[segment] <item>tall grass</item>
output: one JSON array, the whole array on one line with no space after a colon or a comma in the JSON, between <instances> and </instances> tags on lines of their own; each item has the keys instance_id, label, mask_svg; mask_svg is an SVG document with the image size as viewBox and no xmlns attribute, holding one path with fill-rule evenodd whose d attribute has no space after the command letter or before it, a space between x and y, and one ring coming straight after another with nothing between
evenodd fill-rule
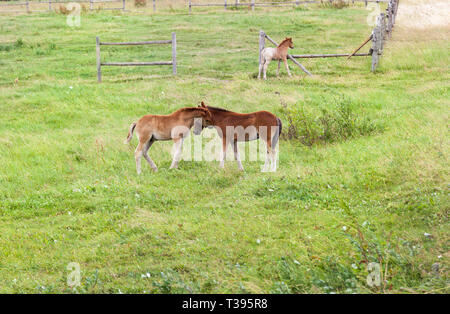
<instances>
[{"instance_id":1,"label":"tall grass","mask_svg":"<svg viewBox=\"0 0 450 314\"><path fill-rule=\"evenodd\" d=\"M302 103L289 106L283 102L283 117L287 124L287 130L282 136L287 139L296 139L308 147L319 142L332 142L341 141L361 136L366 136L378 133L383 131L384 127L380 121L375 121L362 112L356 113L354 107L363 108L364 104L357 105L347 98L343 96L332 98L330 103L317 105Z\"/></svg>"},{"instance_id":2,"label":"tall grass","mask_svg":"<svg viewBox=\"0 0 450 314\"><path fill-rule=\"evenodd\" d=\"M0 292L78 293L242 293L386 293L437 292L448 293L448 96L448 43L428 37L412 46L407 32L399 36L400 23L386 47L376 74L371 73L369 58L305 60L304 64L315 76L307 77L291 63L292 79L283 70L277 79L275 62L269 66L267 81L258 81L258 30L263 29L274 39L294 37L294 53L349 52L372 31L365 21L367 13L363 5L340 9L266 9L229 11L201 8L188 15L184 6L174 13L143 11L124 12L94 11L81 15L81 27L69 28L66 15L49 13L0 17ZM221 170L217 162L181 161L179 170L170 170L171 142L156 142L148 152L160 169L154 174L144 162L142 176L136 176L133 152L136 141L123 145L130 123L145 114L167 114L179 108L203 102L239 112L269 110L282 118L284 133L292 138L279 141L279 171L261 174L262 161L243 161L246 172L240 172L232 159ZM172 76L170 67L105 67L101 85L96 82L95 36L111 42L168 39L172 30L178 34L178 76ZM170 46L102 47L102 61L157 61L171 59ZM382 263L383 285L371 287L367 284L368 262ZM79 263L81 271L81 286L74 288L67 285L68 263Z\"/></svg>"}]
</instances>

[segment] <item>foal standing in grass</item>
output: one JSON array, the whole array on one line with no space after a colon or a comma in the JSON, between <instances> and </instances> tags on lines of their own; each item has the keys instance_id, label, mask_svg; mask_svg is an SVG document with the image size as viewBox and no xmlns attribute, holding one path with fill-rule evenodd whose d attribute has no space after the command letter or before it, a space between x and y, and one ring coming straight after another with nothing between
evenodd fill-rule
<instances>
[{"instance_id":1,"label":"foal standing in grass","mask_svg":"<svg viewBox=\"0 0 450 314\"><path fill-rule=\"evenodd\" d=\"M208 110L211 115L209 120L203 119L202 128L211 126L215 128L222 139L222 156L219 167L224 168L224 164L226 157L226 151L229 143L233 146L234 156L240 170L244 170L240 159L237 142L255 140L260 138L266 142L267 148L266 160L262 171L265 172L269 170L269 160L271 165L270 171L276 171L276 145L279 139L281 132L282 124L280 119L273 114L267 111L261 111L245 114L237 113L224 109L207 106L202 102L199 108L204 108Z\"/></svg>"},{"instance_id":2,"label":"foal standing in grass","mask_svg":"<svg viewBox=\"0 0 450 314\"><path fill-rule=\"evenodd\" d=\"M187 107L178 110L168 115L145 115L136 123L131 123L128 136L125 142L126 145L131 141L134 130L138 137L139 143L135 151L135 157L137 173L141 174L141 158L143 155L154 171L157 171L157 167L147 153L152 144L156 141L174 140L174 150L173 160L170 168L177 168L181 156L183 140L188 135L191 128L194 124L194 119L199 118L200 124L195 126L194 133L201 134L203 119L206 123L210 122L210 114L206 108L198 107Z\"/></svg>"},{"instance_id":3,"label":"foal standing in grass","mask_svg":"<svg viewBox=\"0 0 450 314\"><path fill-rule=\"evenodd\" d=\"M264 48L261 52L261 58L259 68L258 79L262 78L261 77L261 72L263 69L263 77L266 81L266 72L269 64L271 60L278 60L277 77L279 76L280 64L282 60L290 77L291 75L287 61L287 54L288 48L294 48L292 38L286 38L275 48L270 48L272 47Z\"/></svg>"}]
</instances>

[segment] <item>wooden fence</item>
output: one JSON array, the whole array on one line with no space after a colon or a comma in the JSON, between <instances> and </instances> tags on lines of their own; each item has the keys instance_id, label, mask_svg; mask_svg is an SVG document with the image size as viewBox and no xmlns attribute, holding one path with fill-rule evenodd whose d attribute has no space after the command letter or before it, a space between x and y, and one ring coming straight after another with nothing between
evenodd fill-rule
<instances>
[{"instance_id":1,"label":"wooden fence","mask_svg":"<svg viewBox=\"0 0 450 314\"><path fill-rule=\"evenodd\" d=\"M372 45L371 49L372 59L372 71L375 71L379 63L380 56L382 55L384 45L387 39L391 38L393 28L394 28L397 13L399 2L399 0L390 0L387 8L385 13L381 13L377 18L376 25L372 33Z\"/></svg>"},{"instance_id":2,"label":"wooden fence","mask_svg":"<svg viewBox=\"0 0 450 314\"><path fill-rule=\"evenodd\" d=\"M81 4L84 3L89 4L89 10L93 10L98 8L94 8L94 4L115 3L119 3L123 4L119 7L106 8L100 7L97 9L106 10L125 10L126 0L69 0L61 1L63 0L31 1L26 0L22 2L0 3L0 8L4 7L9 7L16 6L21 7L26 9L24 10L2 10L0 9L0 13L16 13L47 12L52 11L56 9L53 5L57 4L57 5L73 3L77 3ZM43 10L33 10L29 7L37 4L48 4L47 9Z\"/></svg>"},{"instance_id":3,"label":"wooden fence","mask_svg":"<svg viewBox=\"0 0 450 314\"><path fill-rule=\"evenodd\" d=\"M356 56L372 56L372 64L371 69L373 73L379 63L379 59L382 53L385 42L391 36L395 21L398 8L399 0L389 0L387 8L385 13L381 13L377 18L376 24L370 36L357 48L352 53L346 54L315 54L293 55L288 54L288 58L303 70L306 74L311 75L311 73L301 64L294 59L299 58L326 58L347 57L347 59ZM259 63L261 66L261 53L265 46L265 39L267 39L276 46L279 45L262 30L260 30L259 45ZM368 53L358 53L359 50L366 45L370 41L372 41L372 46Z\"/></svg>"},{"instance_id":4,"label":"wooden fence","mask_svg":"<svg viewBox=\"0 0 450 314\"><path fill-rule=\"evenodd\" d=\"M221 3L192 3L192 0L188 0L188 5L189 13L191 13L193 7L222 7L226 10L231 7L236 7L243 6L251 8L252 12L256 7L267 7L294 6L298 6L301 4L323 4L332 3L340 0L309 0L287 1L261 2L257 2L254 0L250 0L250 2L240 3L240 0L234 0L234 4L231 0L223 0L223 4ZM364 2L367 6L367 3L373 2L378 3L383 2L387 2L390 0L348 0L345 2L353 2L351 3L360 2Z\"/></svg>"},{"instance_id":5,"label":"wooden fence","mask_svg":"<svg viewBox=\"0 0 450 314\"><path fill-rule=\"evenodd\" d=\"M97 68L97 76L98 82L101 82L101 66L147 66L168 65L172 65L172 69L173 75L177 75L177 45L176 36L175 32L172 32L172 39L170 40L149 41L139 42L100 42L100 39L97 35L96 40ZM172 44L172 61L145 62L101 62L100 46L105 45L150 45L153 44Z\"/></svg>"}]
</instances>

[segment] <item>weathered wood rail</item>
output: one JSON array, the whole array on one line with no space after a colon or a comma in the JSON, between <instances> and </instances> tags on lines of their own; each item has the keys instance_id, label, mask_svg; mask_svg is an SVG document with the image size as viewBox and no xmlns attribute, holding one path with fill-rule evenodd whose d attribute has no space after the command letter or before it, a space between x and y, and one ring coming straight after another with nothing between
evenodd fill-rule
<instances>
[{"instance_id":1,"label":"weathered wood rail","mask_svg":"<svg viewBox=\"0 0 450 314\"><path fill-rule=\"evenodd\" d=\"M189 13L193 12L192 11L192 7L222 7L226 10L231 7L236 7L243 6L251 8L252 12L256 7L269 7L292 6L298 6L301 4L321 4L332 3L337 0L326 0L322 1L318 0L308 0L286 1L258 2L254 0L250 0L250 2L246 2L242 3L238 0L234 0L234 3L230 2L233 0L223 0L223 4L221 3L193 3L192 0L188 0L188 5ZM367 3L373 2L378 3L387 2L390 0L347 0L347 2L364 2L367 6Z\"/></svg>"},{"instance_id":2,"label":"weathered wood rail","mask_svg":"<svg viewBox=\"0 0 450 314\"><path fill-rule=\"evenodd\" d=\"M101 42L98 36L96 38L96 44L97 66L97 79L100 83L102 79L101 68L103 66L149 66L168 65L172 65L172 71L173 75L177 75L177 46L176 33L172 31L172 39L170 40L145 41L139 42ZM172 44L172 61L141 62L101 62L101 54L100 47L103 45L111 46L112 45L152 45L155 44Z\"/></svg>"},{"instance_id":3,"label":"weathered wood rail","mask_svg":"<svg viewBox=\"0 0 450 314\"><path fill-rule=\"evenodd\" d=\"M396 15L398 8L399 0L389 0L387 8L385 13L381 13L377 18L375 27L373 30L371 35L356 49L351 53L321 54L288 55L288 58L301 68L306 74L311 75L311 73L301 64L294 59L305 58L332 58L347 57L347 59L354 57L363 57L372 56L372 64L371 69L373 73L378 66L380 57L382 53L385 42L391 35L395 22ZM261 64L261 53L265 46L265 39L267 39L276 46L278 45L275 41L268 36L263 30L260 30L259 39L259 64ZM372 41L372 46L368 53L358 53L359 50L366 45L370 41Z\"/></svg>"},{"instance_id":4,"label":"weathered wood rail","mask_svg":"<svg viewBox=\"0 0 450 314\"><path fill-rule=\"evenodd\" d=\"M126 0L70 0L72 1L64 0L66 1L60 0L53 0L41 1L43 0L35 1L27 1L20 2L4 3L0 3L0 7L8 7L12 6L25 7L25 12L27 13L36 12L45 12L52 11L57 8L53 7L54 4L59 4L80 3L78 4L84 3L89 4L89 10L99 9L104 10L125 10ZM123 5L119 7L105 8L102 7L94 8L94 4L102 4L104 3L120 3ZM30 5L35 5L37 4L48 4L48 8L45 10L34 10L30 9ZM16 10L0 10L0 13L23 13L24 11Z\"/></svg>"}]
</instances>

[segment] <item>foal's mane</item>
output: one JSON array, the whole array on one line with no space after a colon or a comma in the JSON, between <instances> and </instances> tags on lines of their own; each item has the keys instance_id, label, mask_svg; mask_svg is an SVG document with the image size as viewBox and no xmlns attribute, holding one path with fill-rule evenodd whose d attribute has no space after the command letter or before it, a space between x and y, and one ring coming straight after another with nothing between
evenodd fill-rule
<instances>
[{"instance_id":1,"label":"foal's mane","mask_svg":"<svg viewBox=\"0 0 450 314\"><path fill-rule=\"evenodd\" d=\"M286 38L276 47L281 47L284 43L291 40L291 38Z\"/></svg>"},{"instance_id":2,"label":"foal's mane","mask_svg":"<svg viewBox=\"0 0 450 314\"><path fill-rule=\"evenodd\" d=\"M213 107L211 106L207 106L208 109L210 109L218 111L226 112L230 112L229 110L221 108Z\"/></svg>"},{"instance_id":3,"label":"foal's mane","mask_svg":"<svg viewBox=\"0 0 450 314\"><path fill-rule=\"evenodd\" d=\"M184 107L186 108L182 108L178 110L179 112L186 111L203 111L206 109L199 107Z\"/></svg>"}]
</instances>

